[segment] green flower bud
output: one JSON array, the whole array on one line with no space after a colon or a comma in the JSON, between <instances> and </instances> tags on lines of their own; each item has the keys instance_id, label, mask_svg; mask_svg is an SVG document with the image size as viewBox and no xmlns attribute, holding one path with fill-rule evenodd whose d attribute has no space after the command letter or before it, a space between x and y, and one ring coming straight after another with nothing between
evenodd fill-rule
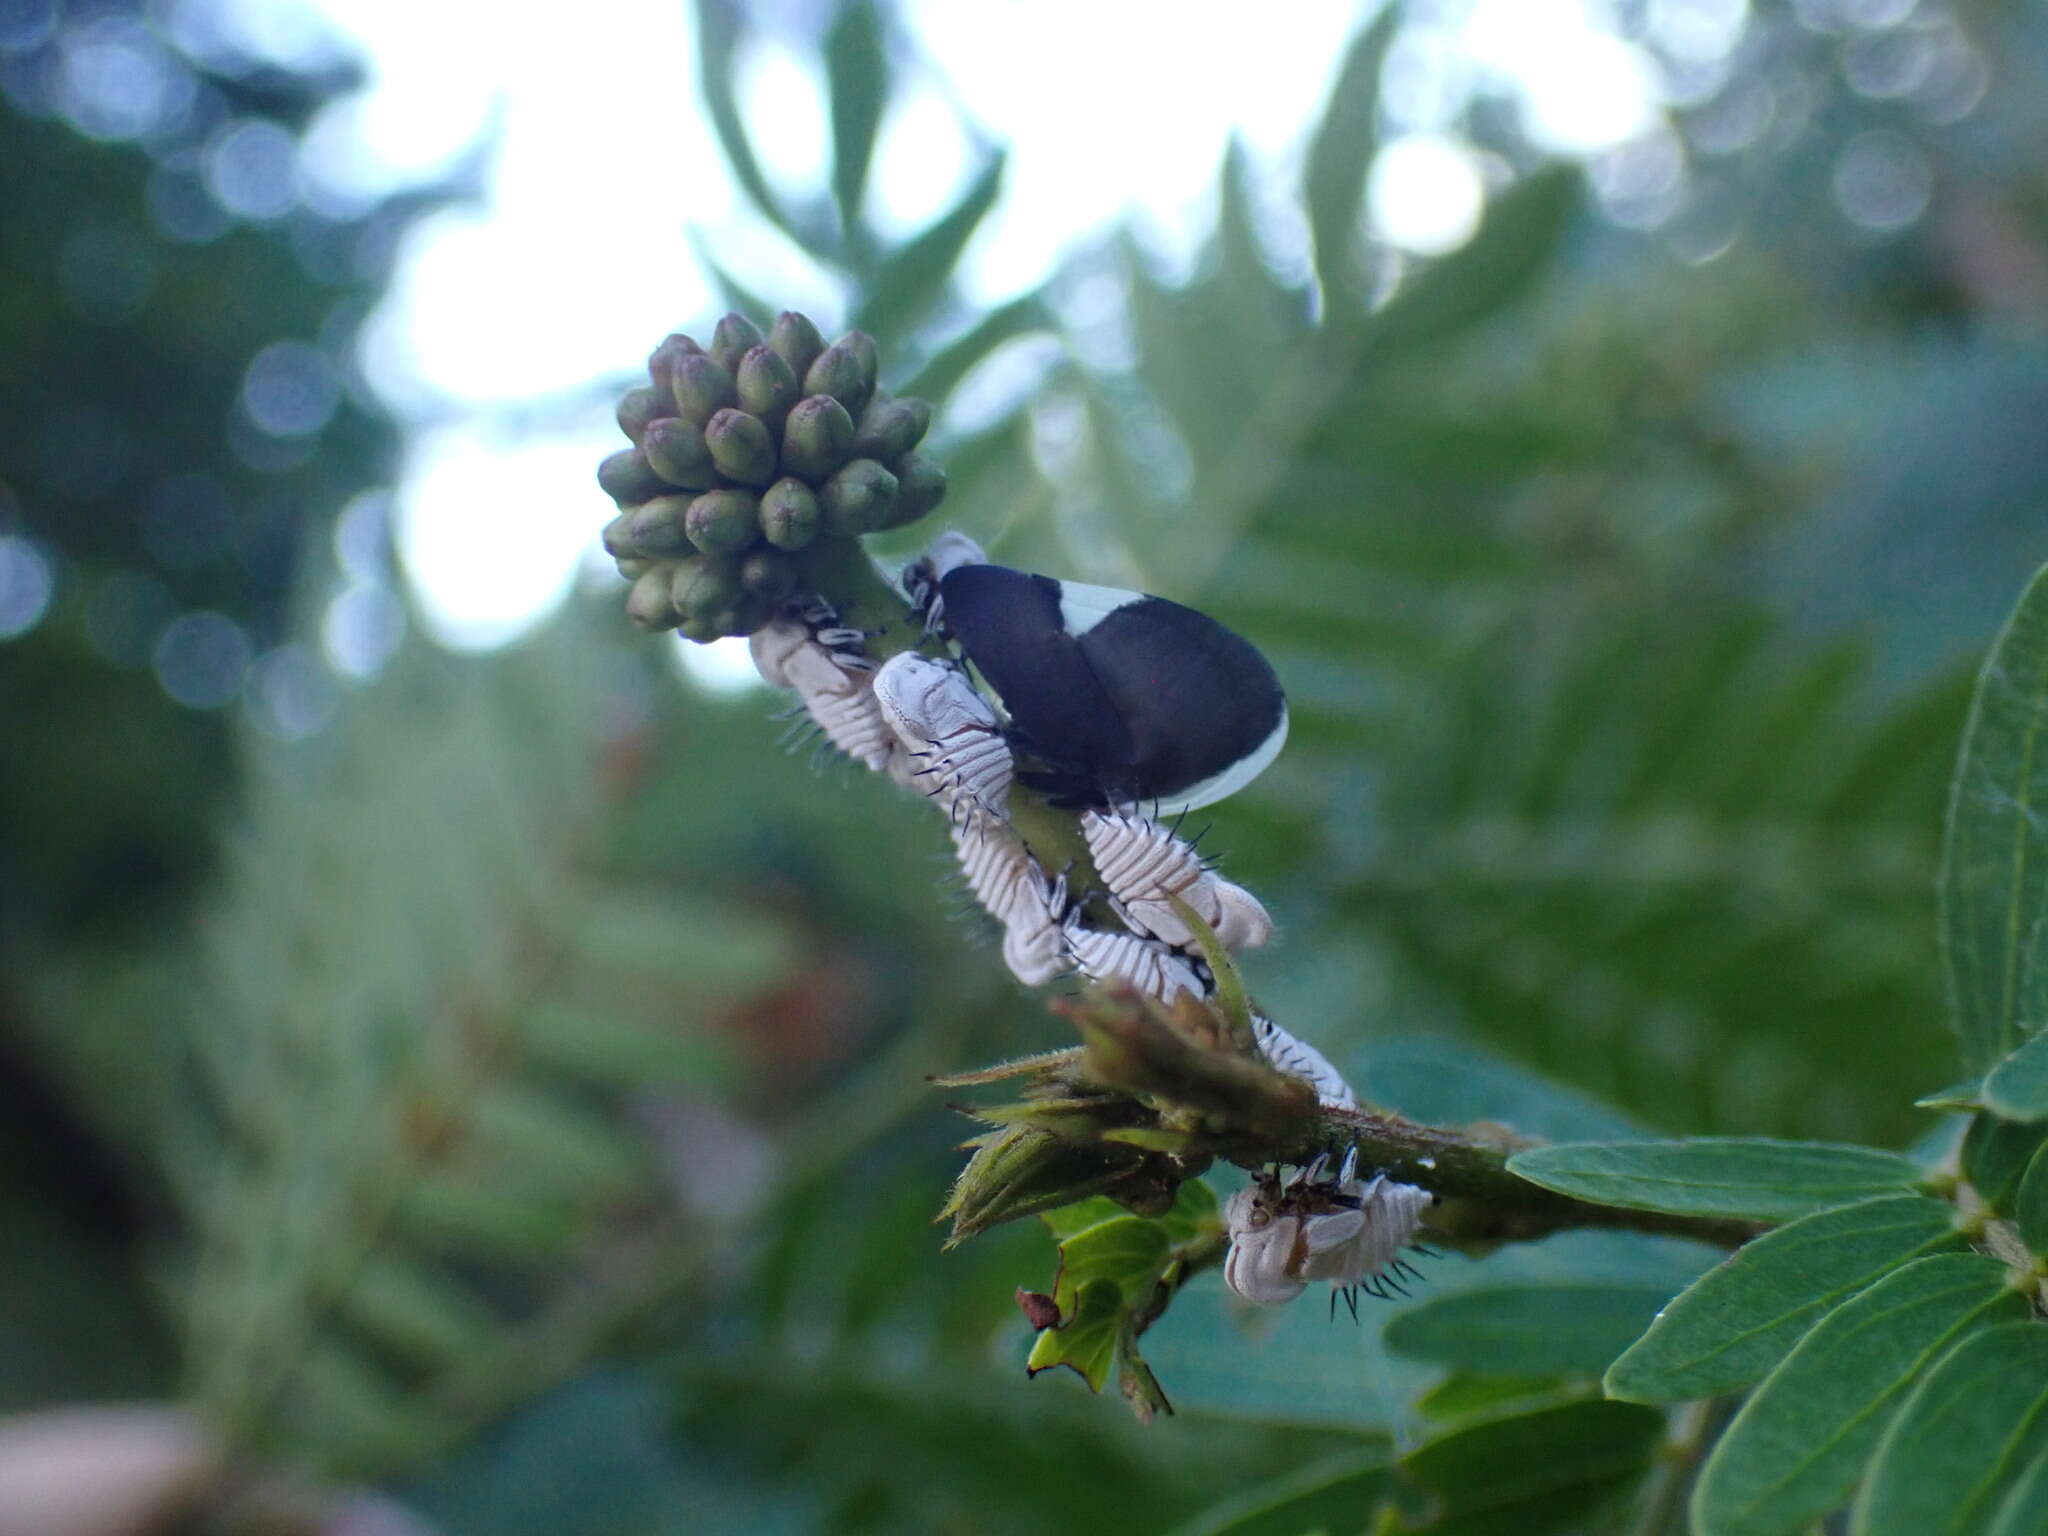
<instances>
[{"instance_id":1,"label":"green flower bud","mask_svg":"<svg viewBox=\"0 0 2048 1536\"><path fill-rule=\"evenodd\" d=\"M706 644L722 637L723 632L716 623L705 619L686 618L680 624L679 631L683 637L695 643Z\"/></svg>"},{"instance_id":2,"label":"green flower bud","mask_svg":"<svg viewBox=\"0 0 2048 1536\"><path fill-rule=\"evenodd\" d=\"M704 442L718 471L729 480L762 487L775 478L777 471L777 457L774 441L767 428L759 418L737 408L719 410L707 423L704 429Z\"/></svg>"},{"instance_id":3,"label":"green flower bud","mask_svg":"<svg viewBox=\"0 0 2048 1536\"><path fill-rule=\"evenodd\" d=\"M762 496L760 514L764 536L770 545L782 550L795 551L808 546L816 537L822 526L822 510L811 487L794 477L786 477L774 482Z\"/></svg>"},{"instance_id":4,"label":"green flower bud","mask_svg":"<svg viewBox=\"0 0 2048 1536\"><path fill-rule=\"evenodd\" d=\"M826 395L835 398L853 415L863 410L873 392L874 374L862 365L859 355L842 340L825 349L804 376L803 389L806 396Z\"/></svg>"},{"instance_id":5,"label":"green flower bud","mask_svg":"<svg viewBox=\"0 0 2048 1536\"><path fill-rule=\"evenodd\" d=\"M825 340L814 324L804 314L786 310L776 320L770 330L767 344L787 363L796 379L802 380L815 360L825 349Z\"/></svg>"},{"instance_id":6,"label":"green flower bud","mask_svg":"<svg viewBox=\"0 0 2048 1536\"><path fill-rule=\"evenodd\" d=\"M772 434L779 435L788 413L801 395L797 377L786 362L768 346L760 345L749 349L736 372L736 388L741 407L762 420Z\"/></svg>"},{"instance_id":7,"label":"green flower bud","mask_svg":"<svg viewBox=\"0 0 2048 1536\"><path fill-rule=\"evenodd\" d=\"M641 448L654 472L671 485L696 490L711 489L717 484L717 471L700 429L674 416L664 416L650 423L641 439Z\"/></svg>"},{"instance_id":8,"label":"green flower bud","mask_svg":"<svg viewBox=\"0 0 2048 1536\"><path fill-rule=\"evenodd\" d=\"M656 566L657 562L650 558L635 556L628 556L615 559L615 566L620 576L632 582Z\"/></svg>"},{"instance_id":9,"label":"green flower bud","mask_svg":"<svg viewBox=\"0 0 2048 1536\"><path fill-rule=\"evenodd\" d=\"M836 344L851 351L860 365L864 376L868 381L871 394L877 386L879 377L879 362L877 346L872 336L861 330L850 330L837 340Z\"/></svg>"},{"instance_id":10,"label":"green flower bud","mask_svg":"<svg viewBox=\"0 0 2048 1536\"><path fill-rule=\"evenodd\" d=\"M852 417L840 402L828 394L813 394L799 401L789 415L783 434L782 458L785 469L811 482L821 481L846 461L855 432Z\"/></svg>"},{"instance_id":11,"label":"green flower bud","mask_svg":"<svg viewBox=\"0 0 2048 1536\"><path fill-rule=\"evenodd\" d=\"M737 398L735 382L730 372L709 356L685 354L676 360L673 378L673 390L678 416L701 429L717 411L735 405Z\"/></svg>"},{"instance_id":12,"label":"green flower bud","mask_svg":"<svg viewBox=\"0 0 2048 1536\"><path fill-rule=\"evenodd\" d=\"M797 567L793 558L780 550L771 548L756 548L747 552L740 560L738 569L741 585L747 592L771 605L779 603L793 592L797 579Z\"/></svg>"},{"instance_id":13,"label":"green flower bud","mask_svg":"<svg viewBox=\"0 0 2048 1536\"><path fill-rule=\"evenodd\" d=\"M893 467L899 483L896 503L887 527L901 527L918 520L934 509L944 497L947 487L946 473L937 463L913 452L898 460Z\"/></svg>"},{"instance_id":14,"label":"green flower bud","mask_svg":"<svg viewBox=\"0 0 2048 1536\"><path fill-rule=\"evenodd\" d=\"M634 553L668 556L690 553L692 545L686 531L686 517L693 500L687 495L671 493L653 498L636 508L631 515L630 534Z\"/></svg>"},{"instance_id":15,"label":"green flower bud","mask_svg":"<svg viewBox=\"0 0 2048 1536\"><path fill-rule=\"evenodd\" d=\"M761 532L759 500L752 492L734 489L720 489L704 493L689 503L684 524L689 541L705 553L715 555L735 553L754 542Z\"/></svg>"},{"instance_id":16,"label":"green flower bud","mask_svg":"<svg viewBox=\"0 0 2048 1536\"><path fill-rule=\"evenodd\" d=\"M646 630L657 631L675 627L679 616L670 595L671 573L667 563L658 563L642 573L634 582L626 601L626 613L635 624Z\"/></svg>"},{"instance_id":17,"label":"green flower bud","mask_svg":"<svg viewBox=\"0 0 2048 1536\"><path fill-rule=\"evenodd\" d=\"M616 410L616 419L623 433L631 440L639 442L648 425L655 419L669 415L673 410L670 391L649 386L639 386L626 392L619 400Z\"/></svg>"},{"instance_id":18,"label":"green flower bud","mask_svg":"<svg viewBox=\"0 0 2048 1536\"><path fill-rule=\"evenodd\" d=\"M729 562L710 558L699 558L680 562L672 570L672 581L665 595L682 620L706 621L737 604L742 595L736 571Z\"/></svg>"},{"instance_id":19,"label":"green flower bud","mask_svg":"<svg viewBox=\"0 0 2048 1536\"><path fill-rule=\"evenodd\" d=\"M616 559L628 557L637 553L637 548L633 540L631 529L633 515L631 511L623 511L607 524L602 532L602 543L607 553Z\"/></svg>"},{"instance_id":20,"label":"green flower bud","mask_svg":"<svg viewBox=\"0 0 2048 1536\"><path fill-rule=\"evenodd\" d=\"M633 505L671 489L651 467L645 455L637 448L623 450L609 456L600 463L597 476L600 486L621 507Z\"/></svg>"},{"instance_id":21,"label":"green flower bud","mask_svg":"<svg viewBox=\"0 0 2048 1536\"><path fill-rule=\"evenodd\" d=\"M923 438L931 423L933 408L928 402L917 399L884 400L879 398L868 406L861 419L852 449L856 456L891 462L905 455Z\"/></svg>"},{"instance_id":22,"label":"green flower bud","mask_svg":"<svg viewBox=\"0 0 2048 1536\"><path fill-rule=\"evenodd\" d=\"M648 361L649 376L655 388L665 394L672 390L674 365L681 356L701 354L702 350L692 337L681 333L672 333L653 349Z\"/></svg>"},{"instance_id":23,"label":"green flower bud","mask_svg":"<svg viewBox=\"0 0 2048 1536\"><path fill-rule=\"evenodd\" d=\"M838 470L820 487L819 496L826 531L836 536L853 537L888 527L898 490L898 478L877 461L857 458Z\"/></svg>"},{"instance_id":24,"label":"green flower bud","mask_svg":"<svg viewBox=\"0 0 2048 1536\"><path fill-rule=\"evenodd\" d=\"M750 320L736 312L729 312L716 325L709 350L711 356L730 373L737 373L741 361L747 351L764 341L761 331Z\"/></svg>"}]
</instances>

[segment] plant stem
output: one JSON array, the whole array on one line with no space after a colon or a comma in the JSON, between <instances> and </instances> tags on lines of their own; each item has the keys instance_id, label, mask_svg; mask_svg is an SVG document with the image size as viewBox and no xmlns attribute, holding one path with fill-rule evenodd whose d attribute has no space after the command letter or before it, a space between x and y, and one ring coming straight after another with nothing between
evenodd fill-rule
<instances>
[{"instance_id":1,"label":"plant stem","mask_svg":"<svg viewBox=\"0 0 2048 1536\"><path fill-rule=\"evenodd\" d=\"M1433 1231L1455 1241L1477 1243L1528 1240L1569 1228L1605 1228L1690 1238L1726 1247L1738 1246L1762 1232L1762 1225L1746 1221L1625 1209L1581 1200L1535 1185L1507 1170L1507 1158L1539 1143L1496 1128L1453 1128L1426 1125L1370 1109L1352 1111L1324 1105L1308 1138L1279 1148L1266 1161L1302 1163L1328 1147L1357 1145L1364 1163L1431 1190L1437 1199L1426 1220Z\"/></svg>"}]
</instances>

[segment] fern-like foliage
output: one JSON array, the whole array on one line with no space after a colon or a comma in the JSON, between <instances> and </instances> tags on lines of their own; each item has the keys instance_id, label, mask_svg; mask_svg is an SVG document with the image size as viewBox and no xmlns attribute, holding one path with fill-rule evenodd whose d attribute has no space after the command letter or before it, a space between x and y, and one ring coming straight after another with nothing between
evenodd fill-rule
<instances>
[{"instance_id":1,"label":"fern-like foliage","mask_svg":"<svg viewBox=\"0 0 2048 1536\"><path fill-rule=\"evenodd\" d=\"M674 1220L653 1197L647 1152L619 1119L621 1091L706 1081L720 1058L703 1025L721 1006L771 981L787 960L776 928L696 898L610 879L599 856L606 804L625 788L607 757L603 651L567 624L513 655L477 663L412 646L313 743L253 747L252 796L217 896L202 919L202 974L189 999L189 1110L166 1125L168 1163L186 1207L193 1253L178 1278L193 1395L238 1436L354 1468L392 1467L429 1452L526 1389L582 1362L608 1300L688 1261Z\"/></svg>"}]
</instances>

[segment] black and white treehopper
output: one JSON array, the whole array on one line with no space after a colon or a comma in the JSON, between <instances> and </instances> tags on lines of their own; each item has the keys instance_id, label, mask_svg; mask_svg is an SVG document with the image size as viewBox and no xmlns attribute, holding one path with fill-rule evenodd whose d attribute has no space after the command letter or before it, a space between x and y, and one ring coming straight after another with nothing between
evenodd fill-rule
<instances>
[{"instance_id":1,"label":"black and white treehopper","mask_svg":"<svg viewBox=\"0 0 2048 1536\"><path fill-rule=\"evenodd\" d=\"M1120 589L1081 584L976 561L970 556L955 563L934 557L906 572L906 587L938 628L954 640L1004 706L1015 752L1030 763L1017 777L1064 807L1141 807L1152 816L1171 815L1219 800L1247 784L1275 759L1286 738L1288 719L1284 695L1272 667L1250 643L1202 613L1168 600Z\"/></svg>"}]
</instances>

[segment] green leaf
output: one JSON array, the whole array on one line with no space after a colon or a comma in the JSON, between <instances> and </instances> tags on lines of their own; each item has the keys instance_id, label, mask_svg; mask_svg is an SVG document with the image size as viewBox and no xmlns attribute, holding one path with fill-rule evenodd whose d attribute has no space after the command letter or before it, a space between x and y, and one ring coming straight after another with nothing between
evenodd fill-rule
<instances>
[{"instance_id":1,"label":"green leaf","mask_svg":"<svg viewBox=\"0 0 2048 1536\"><path fill-rule=\"evenodd\" d=\"M1922 1175L1918 1166L1899 1154L1853 1145L1746 1138L1695 1138L1681 1141L1567 1144L1519 1153L1507 1164L1513 1173L1549 1189L1597 1203L1669 1213L1776 1221L1789 1220L1821 1208L1917 1185Z\"/></svg>"},{"instance_id":2,"label":"green leaf","mask_svg":"<svg viewBox=\"0 0 2048 1536\"><path fill-rule=\"evenodd\" d=\"M971 328L930 357L901 388L902 394L942 402L973 367L1004 343L1015 338L1048 329L1049 322L1043 300L1036 291L1009 302L983 316ZM949 470L958 471L958 463L949 463Z\"/></svg>"},{"instance_id":3,"label":"green leaf","mask_svg":"<svg viewBox=\"0 0 2048 1536\"><path fill-rule=\"evenodd\" d=\"M1986 1109L2007 1119L2019 1121L2037 1121L2048 1117L2048 1030L2032 1035L1995 1066L1984 1079L1978 1091L1978 1102Z\"/></svg>"},{"instance_id":4,"label":"green leaf","mask_svg":"<svg viewBox=\"0 0 2048 1536\"><path fill-rule=\"evenodd\" d=\"M732 1076L734 1049L725 1041L677 1020L665 1027L622 1019L596 1009L543 1001L527 1009L520 1022L520 1037L528 1058L541 1067L556 1070L602 1086L633 1088L724 1082Z\"/></svg>"},{"instance_id":5,"label":"green leaf","mask_svg":"<svg viewBox=\"0 0 2048 1536\"><path fill-rule=\"evenodd\" d=\"M1221 1229L1221 1220L1215 1191L1201 1178L1185 1180L1177 1190L1174 1205L1163 1215L1156 1218L1176 1248Z\"/></svg>"},{"instance_id":6,"label":"green leaf","mask_svg":"<svg viewBox=\"0 0 2048 1536\"><path fill-rule=\"evenodd\" d=\"M1646 1403L1669 1403L1709 1397L1747 1387L1765 1375L1831 1309L1914 1258L1963 1241L1952 1205L1918 1195L1889 1195L1810 1215L1751 1241L1673 1300L1649 1328L1610 1368L1604 1385L1612 1397Z\"/></svg>"},{"instance_id":7,"label":"green leaf","mask_svg":"<svg viewBox=\"0 0 2048 1536\"><path fill-rule=\"evenodd\" d=\"M325 1341L312 1348L300 1365L293 1383L296 1411L348 1438L372 1441L389 1434L404 1418L403 1403L395 1383L356 1352Z\"/></svg>"},{"instance_id":8,"label":"green leaf","mask_svg":"<svg viewBox=\"0 0 2048 1536\"><path fill-rule=\"evenodd\" d=\"M786 931L761 913L715 905L707 900L680 900L668 892L604 885L593 890L571 942L582 967L630 986L644 980L675 987L675 996L701 1010L723 1003L743 1001L791 971L794 960Z\"/></svg>"},{"instance_id":9,"label":"green leaf","mask_svg":"<svg viewBox=\"0 0 2048 1536\"><path fill-rule=\"evenodd\" d=\"M1529 1284L1471 1289L1436 1298L1394 1316L1382 1331L1387 1344L1397 1351L1454 1368L1498 1374L1599 1376L1649 1325L1670 1292L1641 1286L1585 1284Z\"/></svg>"},{"instance_id":10,"label":"green leaf","mask_svg":"<svg viewBox=\"0 0 2048 1536\"><path fill-rule=\"evenodd\" d=\"M738 107L734 81L737 47L747 27L745 8L733 0L701 0L695 7L698 19L699 94L736 182L765 217L791 237L802 242L793 221L768 183L755 154Z\"/></svg>"},{"instance_id":11,"label":"green leaf","mask_svg":"<svg viewBox=\"0 0 2048 1536\"><path fill-rule=\"evenodd\" d=\"M1963 1172L1984 1202L1999 1216L2011 1215L2024 1175L2037 1150L2048 1143L2048 1126L2020 1124L1981 1114L1973 1118L1963 1138L1960 1161Z\"/></svg>"},{"instance_id":12,"label":"green leaf","mask_svg":"<svg viewBox=\"0 0 2048 1536\"><path fill-rule=\"evenodd\" d=\"M619 1195L639 1185L647 1163L640 1144L603 1115L565 1095L515 1081L497 1081L476 1092L467 1106L472 1134L479 1150L492 1162L499 1185L578 1198L601 1198Z\"/></svg>"},{"instance_id":13,"label":"green leaf","mask_svg":"<svg viewBox=\"0 0 2048 1536\"><path fill-rule=\"evenodd\" d=\"M1147 1299L1168 1257L1170 1244L1163 1227L1150 1219L1124 1214L1116 1219L1097 1223L1060 1242L1061 1264L1053 1295L1063 1314L1076 1310L1078 1293L1103 1280L1114 1284L1125 1304Z\"/></svg>"},{"instance_id":14,"label":"green leaf","mask_svg":"<svg viewBox=\"0 0 2048 1536\"><path fill-rule=\"evenodd\" d=\"M1664 1414L1642 1406L1592 1399L1509 1415L1458 1428L1410 1453L1401 1463L1403 1474L1437 1496L1449 1516L1488 1513L1496 1523L1481 1528L1505 1531L1529 1529L1508 1515L1513 1505L1581 1487L1603 1493L1614 1480L1645 1468L1664 1429Z\"/></svg>"},{"instance_id":15,"label":"green leaf","mask_svg":"<svg viewBox=\"0 0 2048 1536\"><path fill-rule=\"evenodd\" d=\"M1986 1536L2035 1536L2048 1527L2048 1448L2036 1454L2015 1476L1994 1517L1986 1529Z\"/></svg>"},{"instance_id":16,"label":"green leaf","mask_svg":"<svg viewBox=\"0 0 2048 1536\"><path fill-rule=\"evenodd\" d=\"M1914 1107L1933 1110L1952 1110L1972 1111L1982 1108L1982 1078L1972 1078L1914 1100Z\"/></svg>"},{"instance_id":17,"label":"green leaf","mask_svg":"<svg viewBox=\"0 0 2048 1536\"><path fill-rule=\"evenodd\" d=\"M2030 1160L2013 1202L2014 1214L2021 1236L2029 1251L2038 1257L2048 1254L2048 1144L2044 1144Z\"/></svg>"},{"instance_id":18,"label":"green leaf","mask_svg":"<svg viewBox=\"0 0 2048 1536\"><path fill-rule=\"evenodd\" d=\"M451 1275L394 1254L379 1254L366 1263L343 1294L340 1306L350 1320L378 1339L424 1365L436 1367L467 1358L496 1340L503 1326L487 1306Z\"/></svg>"},{"instance_id":19,"label":"green leaf","mask_svg":"<svg viewBox=\"0 0 2048 1536\"><path fill-rule=\"evenodd\" d=\"M430 1173L411 1182L394 1209L394 1222L401 1232L431 1246L457 1254L469 1248L503 1258L542 1258L559 1254L573 1243L583 1229L584 1217L573 1203L558 1199L543 1203L448 1173Z\"/></svg>"},{"instance_id":20,"label":"green leaf","mask_svg":"<svg viewBox=\"0 0 2048 1536\"><path fill-rule=\"evenodd\" d=\"M859 326L884 339L900 335L925 316L943 295L967 243L1000 196L1007 160L1006 154L997 153L986 164L956 205L883 261L858 312ZM976 328L986 339L991 322L998 318L992 314Z\"/></svg>"},{"instance_id":21,"label":"green leaf","mask_svg":"<svg viewBox=\"0 0 2048 1536\"><path fill-rule=\"evenodd\" d=\"M1051 1232L1057 1242L1061 1242L1079 1233L1106 1222L1123 1219L1133 1215L1129 1210L1107 1197L1098 1195L1040 1213L1040 1219Z\"/></svg>"},{"instance_id":22,"label":"green leaf","mask_svg":"<svg viewBox=\"0 0 2048 1536\"><path fill-rule=\"evenodd\" d=\"M1359 1529L1365 1513L1378 1502L1388 1477L1389 1451L1378 1445L1327 1457L1256 1486L1205 1511L1195 1519L1173 1529L1168 1536L1294 1536L1319 1529L1335 1531Z\"/></svg>"},{"instance_id":23,"label":"green leaf","mask_svg":"<svg viewBox=\"0 0 2048 1536\"><path fill-rule=\"evenodd\" d=\"M829 95L833 156L832 185L844 232L851 241L858 225L873 152L889 88L887 59L883 47L881 21L872 0L845 0L825 39L824 57Z\"/></svg>"},{"instance_id":24,"label":"green leaf","mask_svg":"<svg viewBox=\"0 0 2048 1536\"><path fill-rule=\"evenodd\" d=\"M1878 1448L1852 1516L1851 1536L1965 1536L1980 1531L2031 1460L2048 1448L2048 1327L2031 1320L1984 1329L1961 1342L1932 1368L1906 1400Z\"/></svg>"},{"instance_id":25,"label":"green leaf","mask_svg":"<svg viewBox=\"0 0 2048 1536\"><path fill-rule=\"evenodd\" d=\"M1116 1280L1104 1278L1089 1281L1063 1310L1066 1319L1060 1326L1039 1331L1026 1363L1027 1374L1033 1376L1046 1369L1064 1364L1079 1373L1094 1391L1102 1391L1116 1356L1126 1316L1122 1292Z\"/></svg>"},{"instance_id":26,"label":"green leaf","mask_svg":"<svg viewBox=\"0 0 2048 1536\"><path fill-rule=\"evenodd\" d=\"M1979 678L1953 786L1940 884L1942 930L1953 1014L1966 1067L1986 1071L2048 1020L2048 773L2048 580L2048 568L2036 574L1991 650Z\"/></svg>"},{"instance_id":27,"label":"green leaf","mask_svg":"<svg viewBox=\"0 0 2048 1536\"><path fill-rule=\"evenodd\" d=\"M1426 1418L1446 1424L1475 1417L1496 1418L1509 1409L1522 1411L1566 1397L1576 1399L1584 1395L1580 1389L1568 1388L1559 1378L1544 1376L1522 1376L1473 1373L1450 1375L1416 1399L1416 1410Z\"/></svg>"},{"instance_id":28,"label":"green leaf","mask_svg":"<svg viewBox=\"0 0 2048 1536\"><path fill-rule=\"evenodd\" d=\"M1759 1387L1730 1425L1702 1470L1691 1504L1697 1536L1763 1536L1799 1530L1844 1502L1899 1404L1925 1367L1966 1333L2027 1311L2025 1300L2009 1287L2006 1266L1987 1256L1971 1253L1930 1256L1901 1268L1845 1303L1816 1325Z\"/></svg>"},{"instance_id":29,"label":"green leaf","mask_svg":"<svg viewBox=\"0 0 2048 1536\"><path fill-rule=\"evenodd\" d=\"M1395 33L1399 15L1393 7L1382 10L1352 41L1308 150L1304 189L1317 275L1327 314L1356 313L1359 309L1358 276L1352 265L1368 164L1378 144L1379 85L1387 47Z\"/></svg>"}]
</instances>

